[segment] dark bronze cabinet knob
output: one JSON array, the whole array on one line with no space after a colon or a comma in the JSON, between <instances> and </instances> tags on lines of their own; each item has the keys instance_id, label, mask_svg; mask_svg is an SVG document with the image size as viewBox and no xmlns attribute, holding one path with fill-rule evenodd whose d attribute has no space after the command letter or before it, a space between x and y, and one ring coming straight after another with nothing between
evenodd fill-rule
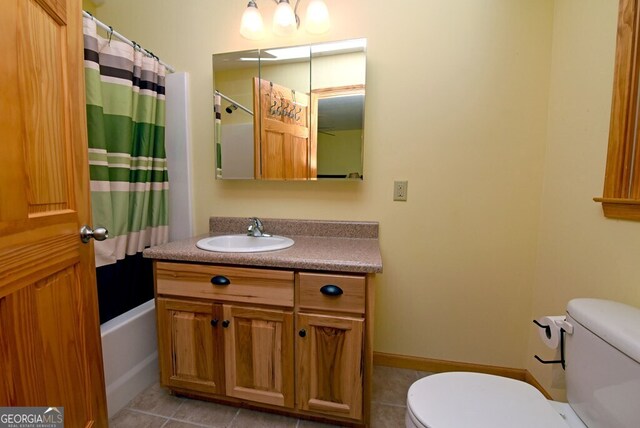
<instances>
[{"instance_id":1,"label":"dark bronze cabinet knob","mask_svg":"<svg viewBox=\"0 0 640 428\"><path fill-rule=\"evenodd\" d=\"M231 284L230 280L226 277L221 275L217 275L211 278L211 283L216 286L227 286Z\"/></svg>"},{"instance_id":2,"label":"dark bronze cabinet knob","mask_svg":"<svg viewBox=\"0 0 640 428\"><path fill-rule=\"evenodd\" d=\"M323 295L335 297L339 296L343 294L343 291L339 286L331 284L327 284L320 288L320 291Z\"/></svg>"}]
</instances>

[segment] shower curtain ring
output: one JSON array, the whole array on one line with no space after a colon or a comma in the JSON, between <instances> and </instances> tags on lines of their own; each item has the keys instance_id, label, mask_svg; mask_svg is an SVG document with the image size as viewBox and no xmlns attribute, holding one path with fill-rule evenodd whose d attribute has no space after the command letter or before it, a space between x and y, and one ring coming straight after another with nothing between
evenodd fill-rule
<instances>
[{"instance_id":1,"label":"shower curtain ring","mask_svg":"<svg viewBox=\"0 0 640 428\"><path fill-rule=\"evenodd\" d=\"M112 26L109 26L108 40L108 44L110 45L112 38L113 33L114 31Z\"/></svg>"}]
</instances>

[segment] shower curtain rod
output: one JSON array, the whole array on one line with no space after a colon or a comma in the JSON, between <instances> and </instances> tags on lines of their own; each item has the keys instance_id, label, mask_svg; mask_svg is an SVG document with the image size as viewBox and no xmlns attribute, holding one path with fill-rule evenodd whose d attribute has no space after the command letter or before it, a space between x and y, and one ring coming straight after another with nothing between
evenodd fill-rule
<instances>
[{"instance_id":1,"label":"shower curtain rod","mask_svg":"<svg viewBox=\"0 0 640 428\"><path fill-rule=\"evenodd\" d=\"M168 72L172 73L176 72L174 68L161 60L151 52L143 48L138 44L128 39L116 31L111 27L105 24L96 18L91 14L83 10L83 16L92 19L96 24L96 25L130 46L135 48L139 48L142 53L149 57L157 59L159 63L165 67Z\"/></svg>"},{"instance_id":2,"label":"shower curtain rod","mask_svg":"<svg viewBox=\"0 0 640 428\"><path fill-rule=\"evenodd\" d=\"M215 89L215 94L220 95L222 98L231 103L237 107L253 116L254 114L252 111L237 102L223 94L219 91Z\"/></svg>"}]
</instances>

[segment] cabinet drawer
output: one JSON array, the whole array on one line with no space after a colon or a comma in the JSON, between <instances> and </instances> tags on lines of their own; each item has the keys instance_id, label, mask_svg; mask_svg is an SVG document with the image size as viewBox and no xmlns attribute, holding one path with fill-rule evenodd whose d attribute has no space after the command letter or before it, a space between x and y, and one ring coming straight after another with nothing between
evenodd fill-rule
<instances>
[{"instance_id":1,"label":"cabinet drawer","mask_svg":"<svg viewBox=\"0 0 640 428\"><path fill-rule=\"evenodd\" d=\"M158 295L207 299L222 301L236 302L293 307L294 275L293 271L285 271L265 269L226 267L207 265L163 262L156 262L155 276Z\"/></svg>"},{"instance_id":2,"label":"cabinet drawer","mask_svg":"<svg viewBox=\"0 0 640 428\"><path fill-rule=\"evenodd\" d=\"M329 274L299 273L298 278L299 289L297 294L298 304L301 309L310 309L327 310L340 312L359 313L364 313L365 303L365 276Z\"/></svg>"}]
</instances>

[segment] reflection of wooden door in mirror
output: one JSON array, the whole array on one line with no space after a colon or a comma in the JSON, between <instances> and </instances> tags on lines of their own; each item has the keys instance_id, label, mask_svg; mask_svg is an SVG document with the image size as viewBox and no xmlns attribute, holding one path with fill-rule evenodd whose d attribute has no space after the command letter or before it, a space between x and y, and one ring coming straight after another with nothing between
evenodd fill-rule
<instances>
[{"instance_id":1,"label":"reflection of wooden door in mirror","mask_svg":"<svg viewBox=\"0 0 640 428\"><path fill-rule=\"evenodd\" d=\"M310 147L308 111L309 99L307 94L298 92L286 87L254 77L254 129L260 129L260 138L255 138L255 178L268 179L304 180L316 177L316 170L311 168L310 155L312 151Z\"/></svg>"}]
</instances>

